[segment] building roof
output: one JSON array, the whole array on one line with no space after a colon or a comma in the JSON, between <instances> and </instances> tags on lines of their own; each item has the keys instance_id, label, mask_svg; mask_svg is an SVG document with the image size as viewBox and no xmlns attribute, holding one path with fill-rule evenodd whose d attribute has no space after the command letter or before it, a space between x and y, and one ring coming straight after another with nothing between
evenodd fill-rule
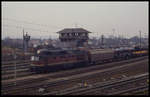
<instances>
[{"instance_id":1,"label":"building roof","mask_svg":"<svg viewBox=\"0 0 150 97\"><path fill-rule=\"evenodd\" d=\"M69 33L76 32L81 33L79 32L84 33L92 33L82 28L66 28L62 30L55 33Z\"/></svg>"}]
</instances>

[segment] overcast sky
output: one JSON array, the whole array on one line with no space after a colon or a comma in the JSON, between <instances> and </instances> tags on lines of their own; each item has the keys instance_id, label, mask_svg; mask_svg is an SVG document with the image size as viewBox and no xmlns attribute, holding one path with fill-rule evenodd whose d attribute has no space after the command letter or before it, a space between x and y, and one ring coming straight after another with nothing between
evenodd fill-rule
<instances>
[{"instance_id":1,"label":"overcast sky","mask_svg":"<svg viewBox=\"0 0 150 97\"><path fill-rule=\"evenodd\" d=\"M81 27L86 29L94 33L90 33L90 37L95 36L99 36L103 34L106 36L111 35L113 34L113 30L111 29L115 29L114 32L114 36L122 35L125 37L131 37L137 35L139 35L139 30L141 30L143 36L147 34L148 36L148 2L2 2L2 38L9 36L9 37L16 38L22 38L22 32L24 27L24 31L30 33L31 37L44 38L49 38L47 37L55 38L53 37L58 38L58 35L55 33L65 28L76 27Z\"/></svg>"}]
</instances>

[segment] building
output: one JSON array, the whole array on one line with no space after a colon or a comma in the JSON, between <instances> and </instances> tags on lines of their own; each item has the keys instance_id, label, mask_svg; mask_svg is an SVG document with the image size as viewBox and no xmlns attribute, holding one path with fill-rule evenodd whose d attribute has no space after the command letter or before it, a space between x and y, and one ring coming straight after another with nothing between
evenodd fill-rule
<instances>
[{"instance_id":1,"label":"building","mask_svg":"<svg viewBox=\"0 0 150 97\"><path fill-rule=\"evenodd\" d=\"M59 38L62 43L64 48L69 48L82 47L86 45L88 41L89 37L88 34L92 32L90 32L82 28L66 28L62 30L57 32L59 34Z\"/></svg>"}]
</instances>

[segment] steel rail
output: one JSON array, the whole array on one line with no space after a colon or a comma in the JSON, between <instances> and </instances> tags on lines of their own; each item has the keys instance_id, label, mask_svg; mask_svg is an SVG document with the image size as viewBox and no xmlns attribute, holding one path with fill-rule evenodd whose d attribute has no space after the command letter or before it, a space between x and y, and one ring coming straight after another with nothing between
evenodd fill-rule
<instances>
[{"instance_id":1,"label":"steel rail","mask_svg":"<svg viewBox=\"0 0 150 97\"><path fill-rule=\"evenodd\" d=\"M63 84L64 82L71 83L73 82L80 79L81 80L81 77L83 79L83 77L82 76L84 76L86 78L94 74L89 75L87 74L87 75L85 75L84 74L82 76L81 75L78 75L78 76L72 78L72 77L69 78L69 77L68 78L61 78L55 81L52 81L50 82L49 80L48 83L42 84L41 82L40 85L39 84L36 86L35 87L32 87L32 86L30 87L32 90L35 90L35 88L37 88L37 87L44 87L44 88L52 87L53 86L53 88L59 86L60 84ZM30 92L35 93L35 91L30 91ZM29 92L29 90L28 91ZM116 69L116 68L115 68ZM118 69L118 68L117 69ZM95 73L94 73L95 74ZM29 89L29 88L28 88ZM27 90L27 89L26 90Z\"/></svg>"},{"instance_id":2,"label":"steel rail","mask_svg":"<svg viewBox=\"0 0 150 97\"><path fill-rule=\"evenodd\" d=\"M13 64L15 61L9 61L5 62L2 62L2 65L5 65L3 66ZM21 63L30 62L30 60L19 60L21 61L16 61L16 63Z\"/></svg>"},{"instance_id":3,"label":"steel rail","mask_svg":"<svg viewBox=\"0 0 150 97\"><path fill-rule=\"evenodd\" d=\"M146 74L138 75L139 76L135 76L131 77L133 76L126 78L122 78L124 79L111 81L97 83L93 85L91 86L93 87L82 87L75 89L70 89L64 90L59 92L58 95L69 95L73 94L78 93L79 95L88 93L89 92L96 91L98 89L106 88L116 86L117 84L121 85L126 84L132 82L139 81L137 80L142 80L146 78L147 79L149 74L147 72Z\"/></svg>"},{"instance_id":4,"label":"steel rail","mask_svg":"<svg viewBox=\"0 0 150 97\"><path fill-rule=\"evenodd\" d=\"M128 60L123 60L125 61L111 63L98 65L84 68L81 68L70 70L58 72L53 73L49 74L43 74L48 76L46 77L56 77L57 75L58 79L60 77L65 77L67 74L67 76L70 75L78 74L90 71L95 70L109 68L115 66L124 65L124 64L138 61L142 60L148 57L140 57L142 58L131 59L127 61ZM8 81L10 80L6 81L2 81L2 83L5 82L9 82L12 80ZM41 76L40 78L42 78ZM20 81L22 81L21 79ZM18 80L19 82L19 79Z\"/></svg>"},{"instance_id":5,"label":"steel rail","mask_svg":"<svg viewBox=\"0 0 150 97\"><path fill-rule=\"evenodd\" d=\"M128 93L131 92L129 93L134 92L138 92L136 91L140 92L148 90L149 85L148 87L148 85L143 85L145 86L140 86L128 89L120 91L114 93L110 93L107 95L121 95L127 93ZM131 95L132 95L132 94L131 93Z\"/></svg>"}]
</instances>

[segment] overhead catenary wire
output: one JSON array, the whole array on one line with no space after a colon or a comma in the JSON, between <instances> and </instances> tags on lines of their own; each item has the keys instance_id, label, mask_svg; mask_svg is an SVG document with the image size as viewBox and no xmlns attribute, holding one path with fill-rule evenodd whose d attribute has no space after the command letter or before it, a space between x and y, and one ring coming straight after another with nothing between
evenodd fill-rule
<instances>
[{"instance_id":1,"label":"overhead catenary wire","mask_svg":"<svg viewBox=\"0 0 150 97\"><path fill-rule=\"evenodd\" d=\"M11 33L22 32L23 28L24 29L29 32L30 32L31 35L33 35L31 33L35 33L42 34L43 37L47 37L49 35L44 35L41 33L48 33L46 34L50 33L49 34L51 33L54 37L54 34L57 34L55 33L56 31L47 30L39 29L32 28L28 27L24 27L19 25L9 25L3 24L2 27L2 33L5 34L3 32L7 33L5 32L10 33ZM32 36L33 38L34 36L35 35ZM21 37L21 33L20 34ZM15 30L12 30L13 29ZM19 33L18 33L18 34L19 34Z\"/></svg>"},{"instance_id":2,"label":"overhead catenary wire","mask_svg":"<svg viewBox=\"0 0 150 97\"><path fill-rule=\"evenodd\" d=\"M15 25L9 25L3 24L2 27L10 27L18 29L28 29L32 31L38 31L45 32L49 32L49 30L44 30L32 28L26 27Z\"/></svg>"},{"instance_id":3,"label":"overhead catenary wire","mask_svg":"<svg viewBox=\"0 0 150 97\"><path fill-rule=\"evenodd\" d=\"M17 29L21 31L23 30L21 29L24 29L30 32L32 31L33 32L34 30L35 33L40 32L41 33L42 31L42 33L46 32L56 34L54 33L58 31L58 29L62 29L62 27L60 27L52 25L51 26L49 25L43 24L32 22L20 20L9 18L2 18L2 27L3 31L5 29L13 29L11 28ZM8 25L8 20L10 24L11 21L11 26L9 23ZM8 32L10 32L9 30ZM47 36L46 34L45 36Z\"/></svg>"},{"instance_id":4,"label":"overhead catenary wire","mask_svg":"<svg viewBox=\"0 0 150 97\"><path fill-rule=\"evenodd\" d=\"M41 24L39 23L32 22L21 20L14 19L8 18L2 18L2 20L7 21L15 22L20 23L34 25L43 27L54 28L58 28L56 29L60 28L58 29L62 28L54 25Z\"/></svg>"}]
</instances>

